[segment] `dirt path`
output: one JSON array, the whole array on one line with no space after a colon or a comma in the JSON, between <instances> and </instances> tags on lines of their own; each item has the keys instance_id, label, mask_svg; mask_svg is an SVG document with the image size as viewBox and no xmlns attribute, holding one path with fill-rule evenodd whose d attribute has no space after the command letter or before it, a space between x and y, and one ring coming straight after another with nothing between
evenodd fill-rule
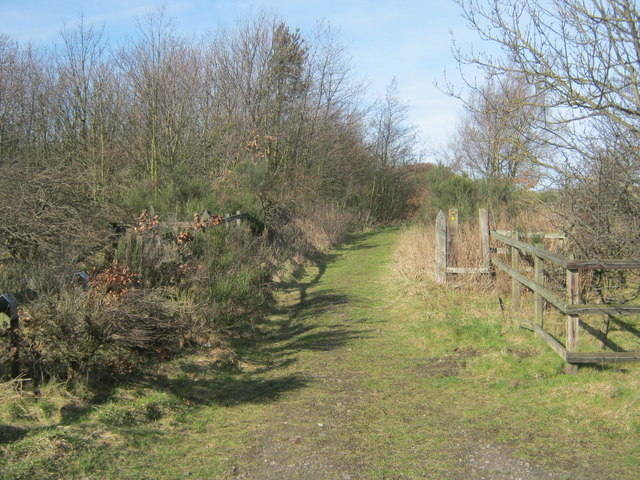
<instances>
[{"instance_id":1,"label":"dirt path","mask_svg":"<svg viewBox=\"0 0 640 480\"><path fill-rule=\"evenodd\" d=\"M302 379L304 386L286 393L264 407L263 423L256 425L246 437L246 451L236 461L227 478L263 480L274 479L432 479L534 479L565 478L516 458L509 449L470 427L455 414L461 400L445 397L438 386L457 374L470 352L457 352L437 360L425 361L424 354L411 348L410 335L402 329L402 317L415 313L391 287L391 252L398 232L389 231L370 236L364 235L317 271L312 271L299 285L291 285L282 298L282 312L272 320L278 327L266 334L272 336L269 348L280 353L283 367L279 373Z\"/></svg>"}]
</instances>

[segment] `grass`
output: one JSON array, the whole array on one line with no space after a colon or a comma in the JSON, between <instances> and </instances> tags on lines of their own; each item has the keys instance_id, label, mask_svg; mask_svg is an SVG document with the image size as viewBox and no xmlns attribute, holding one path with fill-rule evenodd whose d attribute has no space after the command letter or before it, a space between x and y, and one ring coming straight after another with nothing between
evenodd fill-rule
<instances>
[{"instance_id":1,"label":"grass","mask_svg":"<svg viewBox=\"0 0 640 480\"><path fill-rule=\"evenodd\" d=\"M640 370L636 364L581 368L577 376L564 375L561 360L529 332L518 328L500 310L495 297L486 293L439 289L427 279L404 280L395 274L391 260L402 231L390 229L357 235L341 249L331 252L302 278L281 285L277 310L256 332L255 342L235 344L237 362L220 362L211 348L196 351L144 370L146 375L128 384L115 385L92 400L92 394L67 393L61 385L51 386L37 398L17 394L17 386L5 386L0 416L0 462L4 478L231 478L240 473L252 478L365 478L369 479L476 478L493 476L486 468L530 464L536 473L553 472L560 478L636 479L640 460Z\"/></svg>"}]
</instances>

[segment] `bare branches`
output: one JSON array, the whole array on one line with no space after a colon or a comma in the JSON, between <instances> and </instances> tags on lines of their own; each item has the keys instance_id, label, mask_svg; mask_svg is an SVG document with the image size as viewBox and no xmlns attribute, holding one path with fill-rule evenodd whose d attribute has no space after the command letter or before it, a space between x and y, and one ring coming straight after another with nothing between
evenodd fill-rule
<instances>
[{"instance_id":1,"label":"bare branches","mask_svg":"<svg viewBox=\"0 0 640 480\"><path fill-rule=\"evenodd\" d=\"M538 99L534 100L529 87L521 80L510 75L502 78L497 77L489 78L484 86L473 92L466 102L466 110L450 145L450 160L453 167L467 173L476 178L504 181L511 184L517 183L529 188L536 185L542 161L542 148L539 133L535 133L535 126L544 122L545 110Z\"/></svg>"},{"instance_id":2,"label":"bare branches","mask_svg":"<svg viewBox=\"0 0 640 480\"><path fill-rule=\"evenodd\" d=\"M635 133L640 127L640 96L638 88L638 70L640 66L640 51L637 31L640 14L634 2L621 0L555 0L550 4L537 1L522 2L511 0L498 0L489 4L457 0L472 28L478 32L481 38L499 45L504 53L504 57L493 57L456 50L457 59L462 63L478 65L493 75L516 74L533 86L537 95L543 94L549 107L564 107L554 111L554 120L559 123L601 115Z\"/></svg>"},{"instance_id":3,"label":"bare branches","mask_svg":"<svg viewBox=\"0 0 640 480\"><path fill-rule=\"evenodd\" d=\"M610 257L637 255L640 236L638 221L640 202L637 192L640 168L639 154L640 136L640 41L638 29L640 13L636 2L629 0L531 0L523 2L512 0L495 0L490 3L456 0L473 29L484 39L502 48L503 56L491 56L455 50L459 63L479 66L493 78L520 78L529 88L523 99L523 104L530 106L538 105L545 117L544 125L534 117L527 129L548 146L547 155L555 155L545 165L552 169L555 182L553 196L557 201L554 205L563 220L562 228L571 236L576 254ZM478 93L483 90L476 85L472 85Z\"/></svg>"}]
</instances>

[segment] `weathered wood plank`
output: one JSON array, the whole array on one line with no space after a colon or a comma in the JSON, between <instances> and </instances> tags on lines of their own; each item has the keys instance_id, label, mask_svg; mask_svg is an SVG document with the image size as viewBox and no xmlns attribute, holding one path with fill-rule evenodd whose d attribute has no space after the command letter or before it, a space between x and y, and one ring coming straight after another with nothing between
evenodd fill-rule
<instances>
[{"instance_id":1,"label":"weathered wood plank","mask_svg":"<svg viewBox=\"0 0 640 480\"><path fill-rule=\"evenodd\" d=\"M446 273L457 274L486 274L490 273L489 268L479 267L446 267Z\"/></svg>"},{"instance_id":2,"label":"weathered wood plank","mask_svg":"<svg viewBox=\"0 0 640 480\"><path fill-rule=\"evenodd\" d=\"M582 314L586 315L599 314L635 314L640 313L640 305L636 304L618 305L587 304L576 304L574 305L567 305L565 313L569 313L573 315L578 315Z\"/></svg>"},{"instance_id":3,"label":"weathered wood plank","mask_svg":"<svg viewBox=\"0 0 640 480\"><path fill-rule=\"evenodd\" d=\"M640 351L630 352L610 352L606 351L604 352L567 352L567 356L566 361L574 364L581 363L612 362L635 362L640 361Z\"/></svg>"},{"instance_id":4,"label":"weathered wood plank","mask_svg":"<svg viewBox=\"0 0 640 480\"><path fill-rule=\"evenodd\" d=\"M235 215L225 214L224 218L223 216L219 217L220 224L225 224L230 223L235 221L239 224L239 221L248 217L247 213L236 213ZM164 223L160 222L159 226L169 228L176 228L181 229L188 228L193 226L193 222L182 222Z\"/></svg>"},{"instance_id":5,"label":"weathered wood plank","mask_svg":"<svg viewBox=\"0 0 640 480\"><path fill-rule=\"evenodd\" d=\"M526 238L538 237L542 238L551 239L557 239L564 240L566 236L562 233L558 232L525 232L520 234L521 237ZM495 230L495 232L510 237L514 231L506 230Z\"/></svg>"},{"instance_id":6,"label":"weathered wood plank","mask_svg":"<svg viewBox=\"0 0 640 480\"><path fill-rule=\"evenodd\" d=\"M566 307L566 302L547 288L537 284L536 282L514 271L509 267L497 258L493 258L492 263L505 272L515 278L521 283L533 291L542 295L548 302L552 304L562 312L565 313Z\"/></svg>"},{"instance_id":7,"label":"weathered wood plank","mask_svg":"<svg viewBox=\"0 0 640 480\"><path fill-rule=\"evenodd\" d=\"M490 269L490 240L489 217L488 209L479 209L479 222L480 238L481 248L483 263L483 267L489 271Z\"/></svg>"},{"instance_id":8,"label":"weathered wood plank","mask_svg":"<svg viewBox=\"0 0 640 480\"><path fill-rule=\"evenodd\" d=\"M495 231L491 231L491 236L500 241L512 247L517 247L520 251L531 255L538 256L555 264L565 268L567 260L565 256L536 247L532 245L509 237L501 234Z\"/></svg>"},{"instance_id":9,"label":"weathered wood plank","mask_svg":"<svg viewBox=\"0 0 640 480\"><path fill-rule=\"evenodd\" d=\"M537 325L534 325L534 328L537 335L542 339L562 358L567 362L567 357L568 353L565 347L554 337L541 327Z\"/></svg>"},{"instance_id":10,"label":"weathered wood plank","mask_svg":"<svg viewBox=\"0 0 640 480\"><path fill-rule=\"evenodd\" d=\"M519 324L520 327L531 331L535 331L535 327L533 323L525 320L521 320Z\"/></svg>"},{"instance_id":11,"label":"weathered wood plank","mask_svg":"<svg viewBox=\"0 0 640 480\"><path fill-rule=\"evenodd\" d=\"M446 284L447 253L447 230L445 217L443 212L441 211L437 214L436 223L435 239L436 247L435 279L437 284Z\"/></svg>"},{"instance_id":12,"label":"weathered wood plank","mask_svg":"<svg viewBox=\"0 0 640 480\"><path fill-rule=\"evenodd\" d=\"M534 292L534 322L541 326L543 325L544 305L544 297L538 292ZM534 282L544 288L545 281L544 274L544 260L538 256L534 256Z\"/></svg>"},{"instance_id":13,"label":"weathered wood plank","mask_svg":"<svg viewBox=\"0 0 640 480\"><path fill-rule=\"evenodd\" d=\"M520 309L521 290L522 292L521 284L514 276L512 279L512 310L517 313ZM519 274L520 259L519 250L515 247L511 246L511 268ZM515 241L519 241L519 236L518 232L513 232L512 236Z\"/></svg>"},{"instance_id":14,"label":"weathered wood plank","mask_svg":"<svg viewBox=\"0 0 640 480\"><path fill-rule=\"evenodd\" d=\"M640 260L624 259L613 259L609 260L605 259L596 259L592 260L568 260L566 264L566 268L578 270L612 269L621 270L627 270L640 269Z\"/></svg>"}]
</instances>

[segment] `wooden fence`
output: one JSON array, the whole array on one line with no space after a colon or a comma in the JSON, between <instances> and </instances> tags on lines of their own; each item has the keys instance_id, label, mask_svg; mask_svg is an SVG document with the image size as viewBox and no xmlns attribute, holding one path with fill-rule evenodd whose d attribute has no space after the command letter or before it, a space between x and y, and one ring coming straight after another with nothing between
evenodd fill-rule
<instances>
[{"instance_id":1,"label":"wooden fence","mask_svg":"<svg viewBox=\"0 0 640 480\"><path fill-rule=\"evenodd\" d=\"M480 235L479 242L482 255L482 266L469 268L463 267L453 267L449 265L451 246L451 231L456 230L458 221L457 210L451 209L447 221L444 214L441 210L436 219L436 255L435 278L437 283L442 284L446 283L446 278L447 274L486 274L490 273L490 242L489 217L487 209L480 209L479 214Z\"/></svg>"},{"instance_id":2,"label":"wooden fence","mask_svg":"<svg viewBox=\"0 0 640 480\"><path fill-rule=\"evenodd\" d=\"M436 281L441 284L446 282L446 274L473 273L491 274L495 266L512 277L512 306L516 312L520 307L522 286L533 292L533 322L521 322L522 326L533 331L567 362L567 372L576 374L578 365L599 362L627 362L640 361L640 351L623 351L607 337L610 321L636 336L640 337L640 331L617 316L640 313L640 304L583 304L580 297L580 286L581 272L591 270L640 270L640 260L574 260L564 255L546 250L541 246L521 241L525 238L551 238L562 239L562 235L545 233L520 234L516 232L492 231L488 229L488 214L486 210L480 210L480 239L484 265L479 268L457 268L447 267L447 227L442 211L438 216L436 227ZM545 302L553 306L566 317L565 323L566 341L564 345L544 328ZM545 263L564 269L566 295L560 295L545 286ZM580 352L578 348L578 334L580 328L598 339L602 348L608 347L615 351ZM580 320L580 315L606 315L607 319L600 331ZM520 256L528 256L533 259L533 278L526 277L520 269ZM501 260L496 252L506 250L496 246L491 254L490 245L492 239L496 245L504 245L511 258L510 266Z\"/></svg>"}]
</instances>

